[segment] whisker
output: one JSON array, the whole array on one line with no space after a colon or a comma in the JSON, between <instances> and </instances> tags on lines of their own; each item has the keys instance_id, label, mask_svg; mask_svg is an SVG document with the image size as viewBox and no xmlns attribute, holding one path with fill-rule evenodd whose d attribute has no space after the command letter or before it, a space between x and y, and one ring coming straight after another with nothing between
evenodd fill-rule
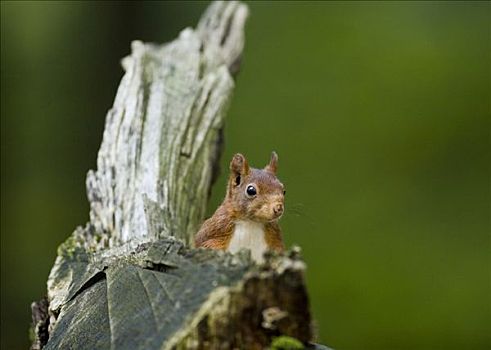
<instances>
[{"instance_id":1,"label":"whisker","mask_svg":"<svg viewBox=\"0 0 491 350\"><path fill-rule=\"evenodd\" d=\"M286 213L291 214L296 217L298 218L302 218L302 222L308 226L308 227L313 228L317 225L315 221L312 217L311 215L307 214L306 207L304 204L300 203L295 203L287 205L285 209Z\"/></svg>"}]
</instances>

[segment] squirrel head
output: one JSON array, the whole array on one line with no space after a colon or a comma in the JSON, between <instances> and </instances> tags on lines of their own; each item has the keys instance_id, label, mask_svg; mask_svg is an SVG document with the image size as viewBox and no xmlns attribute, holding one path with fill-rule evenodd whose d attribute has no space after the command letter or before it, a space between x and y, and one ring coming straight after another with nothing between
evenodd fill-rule
<instances>
[{"instance_id":1,"label":"squirrel head","mask_svg":"<svg viewBox=\"0 0 491 350\"><path fill-rule=\"evenodd\" d=\"M278 220L284 212L284 202L285 190L283 185L276 176L278 157L276 153L272 152L271 158L269 164L262 169L250 168L246 159L243 155L238 153L234 155L230 164L230 177L228 183L226 202L231 206L238 218L248 220L265 223Z\"/></svg>"}]
</instances>

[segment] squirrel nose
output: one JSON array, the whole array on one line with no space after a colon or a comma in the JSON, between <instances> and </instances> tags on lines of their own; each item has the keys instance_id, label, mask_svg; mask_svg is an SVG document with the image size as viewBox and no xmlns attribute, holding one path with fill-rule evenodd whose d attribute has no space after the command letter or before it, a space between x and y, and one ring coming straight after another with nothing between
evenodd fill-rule
<instances>
[{"instance_id":1,"label":"squirrel nose","mask_svg":"<svg viewBox=\"0 0 491 350\"><path fill-rule=\"evenodd\" d=\"M282 214L284 209L283 204L279 203L277 204L273 207L273 211L275 215L280 215Z\"/></svg>"}]
</instances>

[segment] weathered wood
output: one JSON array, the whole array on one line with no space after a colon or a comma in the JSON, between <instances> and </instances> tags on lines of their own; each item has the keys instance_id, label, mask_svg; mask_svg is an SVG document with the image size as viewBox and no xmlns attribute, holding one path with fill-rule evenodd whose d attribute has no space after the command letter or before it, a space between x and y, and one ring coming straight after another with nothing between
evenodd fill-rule
<instances>
[{"instance_id":1,"label":"weathered wood","mask_svg":"<svg viewBox=\"0 0 491 350\"><path fill-rule=\"evenodd\" d=\"M133 42L131 55L123 60L125 71L114 104L107 116L104 134L97 160L97 170L87 173L87 192L90 205L90 222L84 227L79 227L60 247L48 280L47 300L32 304L35 339L32 348L121 349L227 349L236 348L259 349L270 346L276 336L294 336L296 344L306 344L313 338L307 294L303 278L305 266L295 250L287 255L267 257L265 264L258 266L250 258L249 251L237 254L190 248L190 242L204 216L206 203L216 171L222 143L221 135L226 111L234 86L233 75L237 73L244 42L244 27L248 7L238 2L213 2L206 11L195 30L185 29L175 41L162 46ZM288 343L290 338L277 338L276 344Z\"/></svg>"},{"instance_id":2,"label":"weathered wood","mask_svg":"<svg viewBox=\"0 0 491 350\"><path fill-rule=\"evenodd\" d=\"M188 28L182 31L177 40L165 45L145 44L139 41L132 42L132 54L122 61L126 71L117 93L114 104L107 116L104 134L97 161L97 170L89 172L87 178L87 192L90 205L90 222L98 234L112 246L134 239L154 239L171 234L189 243L203 217L215 167L220 153L221 130L234 85L231 73L236 73L244 42L244 26L247 15L247 7L237 2L215 2L208 9L195 30Z\"/></svg>"},{"instance_id":3,"label":"weathered wood","mask_svg":"<svg viewBox=\"0 0 491 350\"><path fill-rule=\"evenodd\" d=\"M49 306L56 307L56 322L49 335L49 341L44 349L56 349L72 347L78 349L193 349L197 348L216 349L261 349L269 345L273 336L286 334L306 343L312 338L307 294L303 281L304 264L295 254L288 256L270 256L262 266L255 266L246 252L237 255L207 250L196 250L187 248L180 242L170 237L152 242L142 243L126 251L115 250L108 254L89 254L82 248L69 249L62 247L59 258L60 271L65 272L52 276L53 285L64 285L66 274L70 275L70 283L65 293L57 293Z\"/></svg>"}]
</instances>

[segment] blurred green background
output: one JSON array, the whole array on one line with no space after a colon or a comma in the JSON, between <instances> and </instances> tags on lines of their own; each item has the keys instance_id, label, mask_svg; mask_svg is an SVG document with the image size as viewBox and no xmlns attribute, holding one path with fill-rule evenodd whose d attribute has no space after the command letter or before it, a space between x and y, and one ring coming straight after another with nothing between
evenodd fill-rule
<instances>
[{"instance_id":1,"label":"blurred green background","mask_svg":"<svg viewBox=\"0 0 491 350\"><path fill-rule=\"evenodd\" d=\"M245 54L226 128L226 148L222 162L225 169L233 152L243 152L254 166L263 166L274 148L280 155L280 177L287 186L287 212L282 221L286 242L300 245L308 265L307 280L320 341L338 349L491 349L490 232L490 29L491 7L489 2L407 2L251 3L247 29ZM195 25L207 2L96 2L1 2L1 349L25 349L28 345L29 303L45 294L45 283L59 243L89 217L84 185L86 171L94 167L105 118L122 74L118 60L128 54L131 39L159 42L172 40L183 27ZM226 170L213 191L210 214L224 195Z\"/></svg>"}]
</instances>

